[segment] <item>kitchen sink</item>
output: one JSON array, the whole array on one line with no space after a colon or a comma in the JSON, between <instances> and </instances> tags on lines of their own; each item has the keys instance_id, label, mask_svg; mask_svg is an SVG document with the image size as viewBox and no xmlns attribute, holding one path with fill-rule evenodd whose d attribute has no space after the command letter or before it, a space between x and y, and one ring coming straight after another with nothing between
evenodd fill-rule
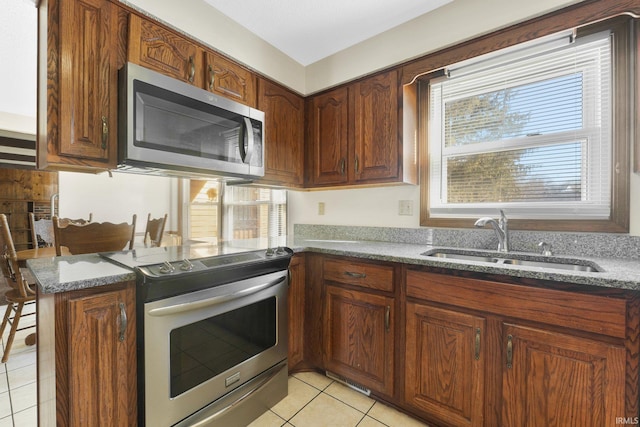
<instances>
[{"instance_id":1,"label":"kitchen sink","mask_svg":"<svg viewBox=\"0 0 640 427\"><path fill-rule=\"evenodd\" d=\"M453 250L451 251L430 251L422 253L422 255L434 258L482 262L494 264L498 264L513 265L527 267L536 267L550 269L589 272L599 272L603 270L594 263L586 260L582 260L558 257L550 259L552 257L540 257L535 255L521 254L495 254L481 255L477 253L466 253L460 250Z\"/></svg>"},{"instance_id":2,"label":"kitchen sink","mask_svg":"<svg viewBox=\"0 0 640 427\"><path fill-rule=\"evenodd\" d=\"M435 252L433 253L425 253L422 255L439 258L444 258L462 260L484 262L496 263L500 260L497 258L488 256L470 255L461 254L457 253L441 252Z\"/></svg>"},{"instance_id":3,"label":"kitchen sink","mask_svg":"<svg viewBox=\"0 0 640 427\"><path fill-rule=\"evenodd\" d=\"M590 272L598 272L601 270L595 264L591 264L587 265L586 264L564 263L545 261L519 260L521 259L504 259L503 263L505 264L537 267L557 269L577 271Z\"/></svg>"}]
</instances>

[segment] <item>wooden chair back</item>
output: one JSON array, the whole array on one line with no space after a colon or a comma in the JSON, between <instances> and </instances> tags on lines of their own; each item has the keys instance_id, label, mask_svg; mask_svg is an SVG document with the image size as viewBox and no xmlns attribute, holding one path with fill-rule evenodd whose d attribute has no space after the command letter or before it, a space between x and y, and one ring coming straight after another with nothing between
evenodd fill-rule
<instances>
[{"instance_id":1,"label":"wooden chair back","mask_svg":"<svg viewBox=\"0 0 640 427\"><path fill-rule=\"evenodd\" d=\"M20 297L27 299L35 299L35 292L29 286L26 280L23 276L19 267L17 256L13 240L10 231L6 215L0 213L0 269L7 282L13 289L17 291Z\"/></svg>"},{"instance_id":2,"label":"wooden chair back","mask_svg":"<svg viewBox=\"0 0 640 427\"><path fill-rule=\"evenodd\" d=\"M161 244L168 214L165 214L164 217L153 219L152 220L151 215L149 212L146 227L144 239L146 245L147 243L147 235L149 240L148 246L153 247L159 247Z\"/></svg>"},{"instance_id":3,"label":"wooden chair back","mask_svg":"<svg viewBox=\"0 0 640 427\"><path fill-rule=\"evenodd\" d=\"M61 226L65 226L69 224L81 225L85 225L92 222L92 213L90 213L88 219L80 218L75 219L73 218L59 218L59 223Z\"/></svg>"},{"instance_id":4,"label":"wooden chair back","mask_svg":"<svg viewBox=\"0 0 640 427\"><path fill-rule=\"evenodd\" d=\"M40 242L44 242L41 244L46 247L50 247L54 246L54 239L53 224L51 219L44 219L36 220L34 213L29 213L29 218L31 231L32 243L34 249L40 247Z\"/></svg>"},{"instance_id":5,"label":"wooden chair back","mask_svg":"<svg viewBox=\"0 0 640 427\"><path fill-rule=\"evenodd\" d=\"M135 234L136 216L134 213L131 224L126 223L115 224L108 222L91 222L84 225L79 225L70 223L65 226L60 223L60 219L54 216L53 220L56 252L58 256L62 256L61 249L62 246L67 247L71 254L81 254L103 252L118 251L133 248Z\"/></svg>"}]
</instances>

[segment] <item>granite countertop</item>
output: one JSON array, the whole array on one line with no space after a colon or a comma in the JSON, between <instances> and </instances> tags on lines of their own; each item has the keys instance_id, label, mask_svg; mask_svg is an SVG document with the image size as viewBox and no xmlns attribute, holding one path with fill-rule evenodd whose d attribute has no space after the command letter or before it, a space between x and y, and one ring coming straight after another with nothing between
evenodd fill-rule
<instances>
[{"instance_id":1,"label":"granite countertop","mask_svg":"<svg viewBox=\"0 0 640 427\"><path fill-rule=\"evenodd\" d=\"M593 272L562 270L529 266L513 265L429 257L422 255L424 252L437 250L460 251L460 249L431 245L352 240L303 239L289 239L286 244L296 252L312 252L377 260L495 274L613 288L633 290L640 290L640 261L632 259L588 257L553 257L553 259L569 258L597 264L603 271ZM27 265L34 275L42 293L54 293L101 286L123 281L135 280L135 273L131 270L111 263L96 254L27 260ZM535 256L539 258L539 254L520 252L513 252L508 255L524 259ZM472 250L468 253L492 256L505 256L494 251Z\"/></svg>"},{"instance_id":2,"label":"granite countertop","mask_svg":"<svg viewBox=\"0 0 640 427\"><path fill-rule=\"evenodd\" d=\"M307 239L295 239L292 246L296 252L313 252L401 263L436 267L537 279L631 290L640 290L640 262L633 259L565 256L549 257L548 261L565 259L578 260L584 264L595 263L603 271L589 272L504 264L430 257L421 254L440 251L462 252L461 248L452 248L439 246L371 241ZM471 249L463 253L494 257L512 257L522 259L540 259L540 254L521 252L499 253L495 251Z\"/></svg>"}]
</instances>

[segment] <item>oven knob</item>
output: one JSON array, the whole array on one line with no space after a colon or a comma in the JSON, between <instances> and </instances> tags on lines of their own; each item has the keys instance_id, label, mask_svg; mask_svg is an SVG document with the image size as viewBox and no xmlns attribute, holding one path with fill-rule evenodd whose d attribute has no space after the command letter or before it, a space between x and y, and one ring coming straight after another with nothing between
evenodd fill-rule
<instances>
[{"instance_id":1,"label":"oven knob","mask_svg":"<svg viewBox=\"0 0 640 427\"><path fill-rule=\"evenodd\" d=\"M276 251L274 248L268 248L266 251L265 255L268 257L275 255Z\"/></svg>"},{"instance_id":2,"label":"oven knob","mask_svg":"<svg viewBox=\"0 0 640 427\"><path fill-rule=\"evenodd\" d=\"M187 259L184 259L181 264L180 267L181 270L186 271L191 271L194 267L192 263Z\"/></svg>"},{"instance_id":3,"label":"oven knob","mask_svg":"<svg viewBox=\"0 0 640 427\"><path fill-rule=\"evenodd\" d=\"M166 274L171 273L175 271L175 267L167 261L165 261L159 269L160 273Z\"/></svg>"}]
</instances>

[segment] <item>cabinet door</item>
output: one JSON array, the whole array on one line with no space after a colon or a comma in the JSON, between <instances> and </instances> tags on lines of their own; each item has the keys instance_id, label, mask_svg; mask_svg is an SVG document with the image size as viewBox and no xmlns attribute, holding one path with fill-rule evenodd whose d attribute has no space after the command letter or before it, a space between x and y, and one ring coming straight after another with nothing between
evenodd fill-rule
<instances>
[{"instance_id":1,"label":"cabinet door","mask_svg":"<svg viewBox=\"0 0 640 427\"><path fill-rule=\"evenodd\" d=\"M146 67L164 74L189 83L199 87L203 87L204 74L203 69L204 51L188 40L175 33L138 16L132 14L130 19L129 42L129 61Z\"/></svg>"},{"instance_id":2,"label":"cabinet door","mask_svg":"<svg viewBox=\"0 0 640 427\"><path fill-rule=\"evenodd\" d=\"M625 385L625 348L595 340L510 324L505 324L503 332L503 389L502 426L569 426L600 427L614 425L616 417L625 417L624 407Z\"/></svg>"},{"instance_id":3,"label":"cabinet door","mask_svg":"<svg viewBox=\"0 0 640 427\"><path fill-rule=\"evenodd\" d=\"M309 122L309 139L311 143L311 162L312 166L309 179L312 185L331 185L347 183L348 177L348 88L342 88L317 96L312 99L308 118Z\"/></svg>"},{"instance_id":4,"label":"cabinet door","mask_svg":"<svg viewBox=\"0 0 640 427\"><path fill-rule=\"evenodd\" d=\"M60 15L59 28L60 32L59 93L59 147L57 153L52 153L49 146L48 163L75 163L106 168L116 166L117 152L117 53L118 18L116 7L109 0L83 0L73 1L65 0L60 3ZM50 137L56 138L51 122L47 124ZM56 120L48 111L47 121Z\"/></svg>"},{"instance_id":5,"label":"cabinet door","mask_svg":"<svg viewBox=\"0 0 640 427\"><path fill-rule=\"evenodd\" d=\"M485 361L485 319L480 317L428 305L408 302L406 315L405 382L405 400L408 405L419 410L452 426L483 426L484 395ZM523 424L504 424L514 426Z\"/></svg>"},{"instance_id":6,"label":"cabinet door","mask_svg":"<svg viewBox=\"0 0 640 427\"><path fill-rule=\"evenodd\" d=\"M303 98L282 87L264 79L260 79L258 93L258 109L265 112L265 175L262 181L272 184L299 187L303 186L304 150L304 102Z\"/></svg>"},{"instance_id":7,"label":"cabinet door","mask_svg":"<svg viewBox=\"0 0 640 427\"><path fill-rule=\"evenodd\" d=\"M394 298L387 297L349 290L333 286L326 286L324 343L325 347L325 369L341 375L372 390L391 396L393 395L394 344L394 329L390 323L394 313Z\"/></svg>"},{"instance_id":8,"label":"cabinet door","mask_svg":"<svg viewBox=\"0 0 640 427\"><path fill-rule=\"evenodd\" d=\"M354 180L358 182L395 179L399 174L399 147L402 146L398 131L398 80L396 71L391 71L356 83L353 88L354 122L354 153L353 164Z\"/></svg>"},{"instance_id":9,"label":"cabinet door","mask_svg":"<svg viewBox=\"0 0 640 427\"><path fill-rule=\"evenodd\" d=\"M135 291L133 287L122 290L106 292L94 295L69 299L68 303L69 319L69 397L70 425L85 426L137 425L136 369Z\"/></svg>"},{"instance_id":10,"label":"cabinet door","mask_svg":"<svg viewBox=\"0 0 640 427\"><path fill-rule=\"evenodd\" d=\"M206 66L205 85L208 90L219 94L223 96L252 107L256 107L256 80L255 75L248 70L237 64L221 56L208 51L206 54Z\"/></svg>"},{"instance_id":11,"label":"cabinet door","mask_svg":"<svg viewBox=\"0 0 640 427\"><path fill-rule=\"evenodd\" d=\"M288 343L288 363L290 368L304 361L304 336L305 302L305 270L304 255L295 255L292 259L289 268L289 276L290 280L289 284L288 307L289 324Z\"/></svg>"}]
</instances>

